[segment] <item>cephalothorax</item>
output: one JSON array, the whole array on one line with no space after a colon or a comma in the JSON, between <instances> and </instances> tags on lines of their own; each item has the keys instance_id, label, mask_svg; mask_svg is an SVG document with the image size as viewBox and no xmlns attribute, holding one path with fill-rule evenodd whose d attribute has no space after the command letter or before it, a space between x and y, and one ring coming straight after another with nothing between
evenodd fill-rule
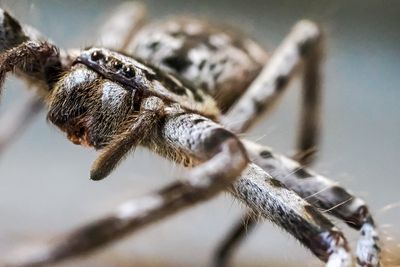
<instances>
[{"instance_id":1,"label":"cephalothorax","mask_svg":"<svg viewBox=\"0 0 400 267\"><path fill-rule=\"evenodd\" d=\"M78 229L33 257L14 262L10 266L41 266L90 252L126 234L214 196L225 189L245 203L251 210L218 250L214 266L225 266L232 250L243 235L244 223L249 227L255 224L255 214L269 219L290 233L330 266L350 266L352 261L346 239L340 231L315 208L323 208L355 228L362 230L357 249L357 263L362 266L379 266L378 238L372 218L365 203L328 179L306 168L311 162L318 142L320 90L319 81L322 36L318 27L310 21L300 21L271 58L254 40L233 31L193 18L176 18L148 25L144 23L145 14L143 6L133 3L125 3L104 27L97 46L83 50L60 50L30 27L21 25L5 11L1 13L0 36L0 81L2 86L6 72L13 71L37 87L48 107L48 119L63 131L73 143L96 148L102 152L91 169L91 179L100 180L107 176L127 154L140 144L171 160L191 168L184 180L180 180L140 199L129 201L105 218ZM297 153L293 160L273 152L268 148L240 138L236 135L250 128L258 117L271 109L283 92L297 68L304 69L302 122L298 142ZM0 150L4 145L1 140L7 140L0 130ZM20 126L17 122L6 134L12 133ZM39 100L33 99L32 106L37 108Z\"/></svg>"},{"instance_id":2,"label":"cephalothorax","mask_svg":"<svg viewBox=\"0 0 400 267\"><path fill-rule=\"evenodd\" d=\"M140 113L140 109L143 99L155 97L161 100L168 106L178 102L182 109L208 116L217 116L219 111L212 97L193 87L186 86L179 80L170 74L162 72L155 68L145 65L137 60L106 49L92 48L81 53L72 64L71 71L61 79L55 87L50 106L49 119L62 129L67 131L68 135L73 142L79 144L84 144L100 149L110 142L110 138L126 130L121 124L129 117L136 118ZM98 117L99 113L108 115ZM75 105L80 100L81 104ZM94 85L100 89L93 88Z\"/></svg>"}]
</instances>

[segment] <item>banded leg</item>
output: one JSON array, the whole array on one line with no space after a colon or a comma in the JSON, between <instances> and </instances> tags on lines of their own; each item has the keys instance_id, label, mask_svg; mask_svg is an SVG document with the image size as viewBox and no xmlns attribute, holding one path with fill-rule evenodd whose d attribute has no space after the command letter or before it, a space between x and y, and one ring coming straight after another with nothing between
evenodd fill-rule
<instances>
[{"instance_id":1,"label":"banded leg","mask_svg":"<svg viewBox=\"0 0 400 267\"><path fill-rule=\"evenodd\" d=\"M226 178L225 174L217 173L216 164L220 164L220 171L230 163L230 158L226 157L224 163L219 159L208 165L206 173L211 176L203 176L200 171L186 182L177 182L172 185L140 199L132 200L121 205L113 214L82 227L67 235L63 239L56 243L43 248L40 252L27 258L19 258L19 261L6 265L8 267L24 267L43 266L89 253L119 239L128 233L136 231L149 224L183 208L197 203L199 198L204 199L210 197L206 187L217 184L218 187L226 185L226 180L222 183L213 180L220 176ZM348 252L347 242L342 234L324 217L314 208L290 190L286 189L279 181L272 178L255 164L251 164L233 185L231 191L234 196L240 199L264 217L269 219L293 235L323 261L327 262L327 266L341 267L350 266L351 258Z\"/></svg>"},{"instance_id":2,"label":"banded leg","mask_svg":"<svg viewBox=\"0 0 400 267\"><path fill-rule=\"evenodd\" d=\"M261 115L270 112L283 94L285 88L297 69L302 65L304 70L303 81L303 103L302 107L300 128L297 145L297 153L299 158L301 156L303 162L308 163L312 162L312 155L319 140L320 114L320 76L319 72L322 55L322 38L320 30L314 23L307 21L301 21L296 25L292 31L274 53L261 72L245 93L239 100L225 115L222 119L222 123L231 130L237 133L241 133L249 129Z\"/></svg>"},{"instance_id":3,"label":"banded leg","mask_svg":"<svg viewBox=\"0 0 400 267\"><path fill-rule=\"evenodd\" d=\"M342 220L351 227L360 231L361 235L358 241L356 250L357 262L359 266L379 266L380 256L379 239L375 224L371 214L365 202L338 185L339 184L306 168L297 162L284 156L273 152L270 148L248 141L242 141L245 146L251 160L263 169L267 173L273 176L308 202L314 206ZM256 218L251 213L247 213L230 232L217 250L214 260L215 266L227 266L229 262L230 257L240 241L244 239L247 232L245 230L254 228L257 222Z\"/></svg>"},{"instance_id":4,"label":"banded leg","mask_svg":"<svg viewBox=\"0 0 400 267\"><path fill-rule=\"evenodd\" d=\"M321 214L293 192L287 189L278 181L273 179L255 164L251 164L246 168L248 160L243 147L234 135L215 123L199 115L182 114L178 115L167 115L165 123L143 144L165 156L180 162L191 154L193 163L205 161L206 162L192 169L187 180L177 182L143 198L130 201L122 205L114 214L78 229L58 242L45 248L42 252L20 262L16 262L8 266L42 266L72 257L88 253L124 236L149 224L199 202L210 198L222 190L230 187L235 178L242 173L241 177L231 187L231 192L265 218L268 218L283 228L312 250L315 255L332 266L348 266L351 260L347 250L347 243L342 234Z\"/></svg>"},{"instance_id":5,"label":"banded leg","mask_svg":"<svg viewBox=\"0 0 400 267\"><path fill-rule=\"evenodd\" d=\"M0 125L7 125L7 127L2 127L2 131L0 131L0 155L15 139L15 137L19 135L30 122L32 122L34 117L39 114L43 107L43 100L36 96L25 101L24 105L19 106L10 111L4 116L0 119Z\"/></svg>"},{"instance_id":6,"label":"banded leg","mask_svg":"<svg viewBox=\"0 0 400 267\"><path fill-rule=\"evenodd\" d=\"M39 32L28 26L22 26L4 10L0 8L0 47L1 69L0 85L2 88L6 72L11 71L16 71L22 78L31 83L35 83L39 87L43 86L48 91L47 84L43 84L44 78L44 68L53 67L60 63L59 53L50 42L46 42ZM0 96L1 94L1 87L0 89Z\"/></svg>"},{"instance_id":7,"label":"banded leg","mask_svg":"<svg viewBox=\"0 0 400 267\"><path fill-rule=\"evenodd\" d=\"M6 266L42 266L90 252L120 238L130 232L136 231L151 223L155 222L193 205L211 198L231 185L245 168L248 162L247 156L243 146L233 134L205 118L195 115L181 114L183 115L171 115L165 118L165 123L149 137L148 146L156 145L161 149L160 153L164 154L179 150L179 155L195 156L196 160L204 162L191 170L188 174L186 180L180 180L142 198L130 201L120 206L116 212L104 218L89 224L67 235L58 242L44 249L39 253L27 259L22 260ZM199 136L187 135L190 131L198 132ZM199 126L198 119L202 121ZM160 145L153 143L159 141Z\"/></svg>"},{"instance_id":8,"label":"banded leg","mask_svg":"<svg viewBox=\"0 0 400 267\"><path fill-rule=\"evenodd\" d=\"M272 176L276 178L312 205L342 220L351 227L360 231L361 235L358 241L356 254L357 258L357 263L361 266L379 266L380 255L379 240L378 234L371 214L365 202L338 185L339 184L306 168L297 162L282 155L277 154L267 147L248 141L242 141L245 146L251 160Z\"/></svg>"},{"instance_id":9,"label":"banded leg","mask_svg":"<svg viewBox=\"0 0 400 267\"><path fill-rule=\"evenodd\" d=\"M103 47L104 47L118 51L125 51L127 47L130 42L134 37L138 30L145 24L147 17L147 12L146 8L143 4L136 2L125 2L117 7L112 13L110 17L106 22L100 29L99 37L96 43Z\"/></svg>"},{"instance_id":10,"label":"banded leg","mask_svg":"<svg viewBox=\"0 0 400 267\"><path fill-rule=\"evenodd\" d=\"M321 34L317 26L311 22L303 21L297 24L292 31L279 47L256 79L241 98L222 119L226 126L235 132L242 132L251 127L262 114L270 112L281 97L288 82L292 77L298 67L302 64L304 69L303 78L303 96L300 125L297 143L296 159L303 164L311 164L315 159L315 154L319 138L320 116L320 96L321 92L320 81L320 64L322 57L322 39ZM217 249L215 256L214 261L217 266L227 266L229 258L233 251L244 238L247 232L246 229L253 229L258 220L250 213L245 214L230 232L227 237Z\"/></svg>"},{"instance_id":11,"label":"banded leg","mask_svg":"<svg viewBox=\"0 0 400 267\"><path fill-rule=\"evenodd\" d=\"M50 43L46 42L31 41L27 41L5 52L0 55L0 95L4 82L7 73L17 69L29 76L30 79L34 79L43 83L49 88L53 81L53 77L49 77L48 74L51 73L55 74L61 72L62 68L60 60L60 55L58 49Z\"/></svg>"},{"instance_id":12,"label":"banded leg","mask_svg":"<svg viewBox=\"0 0 400 267\"><path fill-rule=\"evenodd\" d=\"M326 266L351 266L351 257L348 251L347 242L341 232L327 219L316 209L308 203L278 180L273 178L258 166L254 164L250 164L250 166L240 179L235 182L232 191L234 196L241 199L254 211L258 213L263 217L267 218L290 233L296 238L321 260L327 263Z\"/></svg>"},{"instance_id":13,"label":"banded leg","mask_svg":"<svg viewBox=\"0 0 400 267\"><path fill-rule=\"evenodd\" d=\"M306 168L297 162L284 156L273 152L270 148L248 141L242 141L245 146L251 160L272 176L277 179L312 205L340 219L353 228L360 231L361 235L357 243L357 251L356 249L357 262L359 266L379 266L380 256L379 238L373 218L365 202L338 185L339 184ZM230 257L240 241L244 240L246 233L245 229L254 229L257 219L248 212L230 232L227 237L218 248L214 260L215 266L227 266L229 262Z\"/></svg>"},{"instance_id":14,"label":"banded leg","mask_svg":"<svg viewBox=\"0 0 400 267\"><path fill-rule=\"evenodd\" d=\"M39 91L40 95L45 96L48 91L48 85L42 81L42 73L39 69L44 66L42 60L35 61L34 55L30 63L34 62L34 65L30 64L24 64L23 61L28 59L15 47L21 46L24 42L32 41L44 42L45 38L35 29L26 25L22 25L12 17L5 11L0 8L0 54L3 61L7 56L21 58L16 66L11 65L18 62L13 62L6 68L14 70L18 76ZM4 151L9 144L13 142L18 135L35 117L43 107L42 100L38 97L33 97L26 101L24 106L18 107L2 116L0 121L9 127L1 127L0 134L0 154ZM46 64L53 60L54 62L48 65L56 66L58 60L61 65L62 60L56 56L46 62ZM14 55L8 54L7 51L14 48ZM3 72L1 81L4 82L4 74ZM28 68L20 68L24 65L28 65ZM3 68L2 72L7 71Z\"/></svg>"},{"instance_id":15,"label":"banded leg","mask_svg":"<svg viewBox=\"0 0 400 267\"><path fill-rule=\"evenodd\" d=\"M363 266L377 266L379 261L379 254L378 239L372 218L365 203L328 179L321 176L311 177L306 184L293 173L303 173L303 166L311 164L315 159L314 155L318 141L320 118L320 82L319 73L322 49L321 37L317 27L307 23L300 22L277 51L269 63L249 91L253 90L253 95L247 93L243 96L248 99L234 107L223 121L229 122L233 117L237 121L236 115L240 114L240 106L243 110L248 104L251 108L250 100L252 96L255 104L268 111L281 93L279 80L291 75L295 66L295 61L303 57L305 67L303 81L303 100L300 129L297 145L297 152L294 157L302 166L282 156L275 158L279 163L275 164L265 163L265 159L271 158L270 149L246 142L246 147L254 162L258 164L268 173L276 175L277 179L285 177L281 181L291 189L320 208L328 210L335 216L343 220L354 228L361 229L362 236L358 243L357 251L358 257L357 261ZM237 125L232 127L233 131L246 129L254 123L256 115L254 107L242 115L243 121ZM241 234L245 233L239 226L229 234L237 241L242 239ZM218 249L226 254L230 254L229 242L224 242L225 246ZM255 224L255 220L249 219L245 227ZM286 166L289 161L297 165L295 170L292 165ZM288 64L285 69L284 57L285 52ZM257 92L265 89L261 84L266 84L267 92ZM310 196L318 197L318 200L312 200ZM216 258L221 257L222 253L217 253ZM273 92L269 96L268 92ZM250 117L250 121L245 120Z\"/></svg>"},{"instance_id":16,"label":"banded leg","mask_svg":"<svg viewBox=\"0 0 400 267\"><path fill-rule=\"evenodd\" d=\"M233 254L238 247L239 247L246 237L248 235L253 231L257 224L257 219L256 215L253 210L248 210L235 224L226 236L218 246L215 252L214 257L212 262L214 267L224 267L229 266L229 260L232 259Z\"/></svg>"}]
</instances>

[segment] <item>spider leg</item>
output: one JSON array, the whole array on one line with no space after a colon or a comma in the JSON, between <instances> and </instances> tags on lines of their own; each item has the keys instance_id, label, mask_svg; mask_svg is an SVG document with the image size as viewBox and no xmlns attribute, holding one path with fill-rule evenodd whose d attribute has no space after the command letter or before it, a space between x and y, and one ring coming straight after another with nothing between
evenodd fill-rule
<instances>
[{"instance_id":1,"label":"spider leg","mask_svg":"<svg viewBox=\"0 0 400 267\"><path fill-rule=\"evenodd\" d=\"M236 133L241 133L249 129L261 115L270 112L283 94L286 88L288 83L294 75L295 71L302 65L304 69L303 82L303 103L302 107L300 128L297 145L298 155L303 157L302 162L307 163L312 161L312 155L318 142L320 119L320 91L321 91L319 74L320 64L322 57L322 38L321 33L317 25L309 21L301 21L295 25L292 31L278 48L269 60L258 76L235 105L228 111L222 119L223 124Z\"/></svg>"},{"instance_id":2,"label":"spider leg","mask_svg":"<svg viewBox=\"0 0 400 267\"><path fill-rule=\"evenodd\" d=\"M15 262L9 266L42 266L90 252L120 238L129 232L137 231L145 226L165 218L183 209L211 198L223 190L228 188L247 166L248 160L244 147L234 135L217 124L201 116L192 114L169 114L164 120L148 137L147 146L155 146L159 148L158 152L166 156L173 157L178 161L189 156L199 164L188 172L186 180L181 179L153 193L139 199L130 201L119 207L117 211L105 218L89 224L67 235L56 243L45 248L39 253L19 262ZM194 135L189 133L198 133Z\"/></svg>"},{"instance_id":3,"label":"spider leg","mask_svg":"<svg viewBox=\"0 0 400 267\"><path fill-rule=\"evenodd\" d=\"M42 97L47 94L55 78L62 68L58 50L51 44L47 42L30 41L26 41L0 54L0 97L2 92L2 89L7 72L15 71L20 76L30 84L39 89L40 96L36 96L29 99L24 106L18 107L4 115L1 119L2 125L7 125L7 127L1 127L0 134L0 154L13 142L22 131L36 116L44 106Z\"/></svg>"},{"instance_id":4,"label":"spider leg","mask_svg":"<svg viewBox=\"0 0 400 267\"><path fill-rule=\"evenodd\" d=\"M44 106L41 97L34 96L25 101L24 105L19 106L10 111L3 116L0 120L0 125L7 125L7 127L2 127L2 131L0 131L0 154L14 141L16 136L21 133L27 127L30 122L32 122L34 117L39 114L39 110L40 112Z\"/></svg>"},{"instance_id":5,"label":"spider leg","mask_svg":"<svg viewBox=\"0 0 400 267\"><path fill-rule=\"evenodd\" d=\"M318 26L308 21L302 21L297 24L272 56L256 79L235 105L223 116L222 121L228 128L237 133L243 132L249 129L261 115L272 111L275 105L280 99L289 81L299 67L303 67L303 96L300 127L297 139L297 149L295 158L303 164L311 164L315 159L316 148L319 140L320 112L320 96L321 92L319 72L322 55L322 37ZM245 237L246 233L256 225L257 219L251 210L242 217L219 246L214 257L217 266L228 266L228 261L234 250Z\"/></svg>"},{"instance_id":6,"label":"spider leg","mask_svg":"<svg viewBox=\"0 0 400 267\"><path fill-rule=\"evenodd\" d=\"M48 83L45 71L51 71L51 68L59 67L61 63L58 50L49 42L45 41L42 35L36 30L29 26L22 25L5 11L0 8L0 59L1 63L0 70L0 84L2 88L6 72L15 71L23 78L29 82L37 83L37 85L47 87Z\"/></svg>"},{"instance_id":7,"label":"spider leg","mask_svg":"<svg viewBox=\"0 0 400 267\"><path fill-rule=\"evenodd\" d=\"M0 120L7 123L8 127L2 127L0 131L0 153L2 153L5 149L18 135L34 118L37 113L44 107L41 98L47 95L49 89L44 71L56 71L59 64L64 65L62 58L58 58L59 55L54 47L35 29L26 25L22 25L5 11L0 8L0 44L1 72L0 78L1 86L4 81L5 73L9 71L13 71L30 85L37 89L41 97L32 97L24 105L6 113ZM45 58L39 59L40 56L45 56ZM47 51L50 54L46 57ZM37 47L32 49L32 45ZM0 86L0 95L2 90Z\"/></svg>"},{"instance_id":8,"label":"spider leg","mask_svg":"<svg viewBox=\"0 0 400 267\"><path fill-rule=\"evenodd\" d=\"M138 30L145 24L147 17L147 12L146 8L143 3L135 2L125 2L120 5L113 11L111 16L101 28L99 37L97 43L103 47L105 47L119 51L125 51L130 42Z\"/></svg>"},{"instance_id":9,"label":"spider leg","mask_svg":"<svg viewBox=\"0 0 400 267\"><path fill-rule=\"evenodd\" d=\"M215 140L208 139L205 143L215 145L215 141L222 145L221 150L210 160L195 168L187 180L176 182L154 193L141 198L132 200L124 203L113 213L101 219L83 226L68 234L58 241L43 248L34 255L23 255L27 258L18 257L19 261L6 265L8 267L24 267L43 266L87 254L103 247L108 244L121 238L129 233L136 231L149 224L213 196L231 183L234 176L240 173L244 165L243 151L239 152L242 148L236 147L238 144L234 137L221 137L221 131L214 128L216 135ZM233 184L230 190L233 195L239 198L261 215L269 219L293 235L329 266L350 266L351 258L348 252L347 242L340 231L313 207L278 181L267 174L255 164L251 164ZM228 173L229 179L225 171L228 166Z\"/></svg>"},{"instance_id":10,"label":"spider leg","mask_svg":"<svg viewBox=\"0 0 400 267\"><path fill-rule=\"evenodd\" d=\"M217 248L214 254L213 263L213 267L224 267L229 266L229 262L233 255L235 251L241 244L250 233L254 230L257 223L258 216L254 212L253 210L248 210L234 225L229 231L223 240L219 243Z\"/></svg>"},{"instance_id":11,"label":"spider leg","mask_svg":"<svg viewBox=\"0 0 400 267\"><path fill-rule=\"evenodd\" d=\"M304 64L303 91L303 100L300 129L297 146L297 152L294 157L301 165L281 155L273 154L269 148L258 145L248 141L244 142L251 159L268 173L279 179L288 187L317 207L328 211L333 215L343 220L353 228L360 229L362 235L358 243L357 252L357 261L362 266L379 266L379 253L378 238L372 217L364 201L352 195L344 189L328 179L314 173L307 176L307 179L302 179L302 174L307 171L302 166L311 164L315 159L314 153L318 142L320 120L319 116L320 104L320 84L319 72L322 49L321 37L316 26L302 22L298 24L273 56L258 78L243 97L231 110L222 121L227 124L231 121L240 121L229 128L235 131L243 131L252 125L258 115L256 111L269 111L282 93L282 80L288 80L294 71L296 66L303 57ZM221 266L225 266L234 250L245 236L246 230L253 229L257 221L251 212L244 215L240 221L232 230L218 248L215 257L215 262Z\"/></svg>"},{"instance_id":12,"label":"spider leg","mask_svg":"<svg viewBox=\"0 0 400 267\"><path fill-rule=\"evenodd\" d=\"M360 231L361 235L358 241L356 254L357 258L357 262L359 266L379 266L380 255L379 238L374 221L366 203L361 199L355 196L342 187L336 182L316 173L297 162L289 158L274 152L268 147L257 144L246 140L242 140L245 147L252 162L258 165L267 173L273 176L308 202L314 206L344 221L351 227ZM233 228L217 249L214 260L215 266L227 266L229 262L230 257L249 232L254 229L257 222L257 218L254 214L254 210L246 213Z\"/></svg>"},{"instance_id":13,"label":"spider leg","mask_svg":"<svg viewBox=\"0 0 400 267\"><path fill-rule=\"evenodd\" d=\"M60 60L60 55L58 50L55 46L48 42L30 41L26 41L13 48L10 49L4 52L0 55L0 94L7 73L16 70L27 76L27 79L31 79L38 83L42 83L44 88L50 89L51 85L55 80L57 73L61 72L62 68Z\"/></svg>"},{"instance_id":14,"label":"spider leg","mask_svg":"<svg viewBox=\"0 0 400 267\"><path fill-rule=\"evenodd\" d=\"M240 199L255 212L265 218L267 218L290 233L295 237L314 253L318 258L327 263L326 266L351 266L351 258L345 237L338 229L315 208L278 180L272 177L257 165L253 163L242 176L242 179L238 179L234 184L231 191L235 197ZM215 264L215 266L225 266L226 262L222 257L222 265ZM235 238L241 238L240 236Z\"/></svg>"},{"instance_id":15,"label":"spider leg","mask_svg":"<svg viewBox=\"0 0 400 267\"><path fill-rule=\"evenodd\" d=\"M361 199L353 195L337 183L306 168L297 162L282 155L275 153L268 147L251 142L242 140L245 146L251 160L272 176L277 179L310 203L314 206L344 221L351 227L360 231L361 235L357 244L357 262L359 266L379 266L380 254L379 239L375 224L371 214L365 202ZM234 227L229 233L217 250L214 261L219 266L227 266L230 257L241 241L243 241L247 233L253 229L257 223L256 217L252 213L254 212L248 212L243 217Z\"/></svg>"},{"instance_id":16,"label":"spider leg","mask_svg":"<svg viewBox=\"0 0 400 267\"><path fill-rule=\"evenodd\" d=\"M251 160L268 173L280 181L314 206L342 220L351 227L360 231L361 235L358 241L356 254L357 258L357 263L361 266L379 266L380 254L379 239L375 224L371 214L365 202L346 190L337 183L323 176L318 174L295 161L289 158L274 152L269 148L249 141L242 141L245 146Z\"/></svg>"},{"instance_id":17,"label":"spider leg","mask_svg":"<svg viewBox=\"0 0 400 267\"><path fill-rule=\"evenodd\" d=\"M143 141L143 139L149 135L153 128L163 116L162 112L164 107L162 101L155 97L151 97L144 100L142 104L143 108L139 116L135 121L132 127L131 127L124 133L118 136L107 146L105 148L93 164L90 176L92 180L100 180L104 178L115 169L118 164L127 154L130 151Z\"/></svg>"}]
</instances>

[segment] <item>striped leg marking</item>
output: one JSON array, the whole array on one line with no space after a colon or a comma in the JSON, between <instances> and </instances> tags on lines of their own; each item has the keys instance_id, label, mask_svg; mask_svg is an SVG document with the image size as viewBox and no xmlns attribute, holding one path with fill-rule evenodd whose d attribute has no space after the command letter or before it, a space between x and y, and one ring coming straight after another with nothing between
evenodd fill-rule
<instances>
[{"instance_id":1,"label":"striped leg marking","mask_svg":"<svg viewBox=\"0 0 400 267\"><path fill-rule=\"evenodd\" d=\"M314 206L319 208L346 222L349 226L360 231L361 235L358 242L357 249L357 261L360 266L379 266L380 252L379 243L379 239L373 219L365 202L338 185L339 184L306 168L302 167L299 163L284 156L273 152L270 148L248 141L243 141L251 159L255 163L268 173L279 180L289 188L295 192Z\"/></svg>"}]
</instances>

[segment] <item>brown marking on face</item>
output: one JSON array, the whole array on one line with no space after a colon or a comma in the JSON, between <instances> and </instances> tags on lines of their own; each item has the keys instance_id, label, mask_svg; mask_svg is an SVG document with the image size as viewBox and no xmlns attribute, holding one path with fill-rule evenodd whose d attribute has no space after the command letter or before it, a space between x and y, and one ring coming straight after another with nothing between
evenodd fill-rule
<instances>
[{"instance_id":1,"label":"brown marking on face","mask_svg":"<svg viewBox=\"0 0 400 267\"><path fill-rule=\"evenodd\" d=\"M93 147L94 145L90 137L88 129L88 121L89 121L87 117L83 117L85 118L78 118L71 120L67 123L59 127L63 131L67 134L67 138L74 144L79 145L86 147Z\"/></svg>"}]
</instances>

